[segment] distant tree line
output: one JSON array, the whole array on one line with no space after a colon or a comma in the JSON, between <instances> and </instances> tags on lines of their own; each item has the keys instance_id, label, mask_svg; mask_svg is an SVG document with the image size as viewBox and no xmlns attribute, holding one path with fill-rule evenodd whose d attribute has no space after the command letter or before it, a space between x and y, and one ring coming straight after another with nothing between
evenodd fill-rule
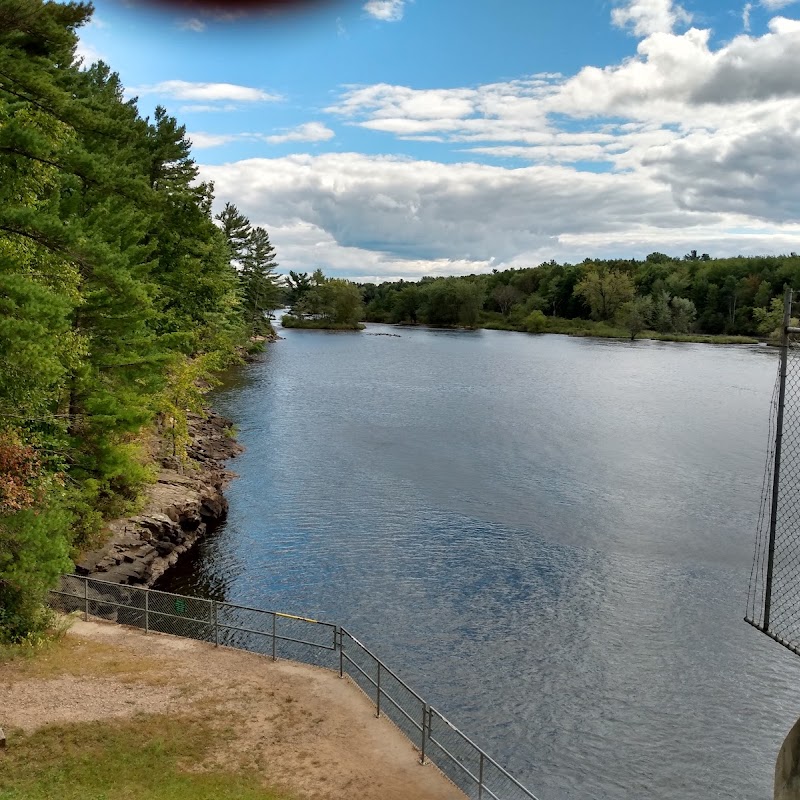
<instances>
[{"instance_id":1,"label":"distant tree line","mask_svg":"<svg viewBox=\"0 0 800 800\"><path fill-rule=\"evenodd\" d=\"M235 359L252 335L269 329L265 314L281 302L273 249L265 230L253 226L230 204L215 221L212 215L213 186L200 182L184 127L159 107L152 118L142 118L134 101L125 99L119 78L103 62L83 69L76 62L77 28L91 18L90 4L0 0L0 644L33 635L45 620L42 599L61 571L69 570L74 551L94 541L105 519L128 511L153 473L147 450L155 424L165 432L177 457L186 446L186 414L198 406L199 386L215 370Z\"/></svg>"},{"instance_id":2,"label":"distant tree line","mask_svg":"<svg viewBox=\"0 0 800 800\"><path fill-rule=\"evenodd\" d=\"M663 334L717 334L749 336L770 334L777 323L773 303L782 296L784 284L800 288L800 258L796 255L722 258L716 259L693 251L680 259L656 252L643 259L586 260L579 264L548 262L532 268L512 269L462 277L424 278L418 282L401 281L361 285L367 321L448 326L488 326L535 332L573 327L585 329L621 330L632 338L647 330Z\"/></svg>"}]
</instances>

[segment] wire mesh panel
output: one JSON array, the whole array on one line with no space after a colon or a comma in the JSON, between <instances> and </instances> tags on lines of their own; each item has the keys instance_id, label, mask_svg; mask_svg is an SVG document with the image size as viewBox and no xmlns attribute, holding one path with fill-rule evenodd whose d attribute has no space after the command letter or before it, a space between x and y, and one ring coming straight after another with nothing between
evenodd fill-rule
<instances>
[{"instance_id":1,"label":"wire mesh panel","mask_svg":"<svg viewBox=\"0 0 800 800\"><path fill-rule=\"evenodd\" d=\"M279 658L283 658L333 669L337 660L334 654L336 647L336 625L277 612L271 612L228 603L216 602L213 611L215 615L217 643Z\"/></svg>"},{"instance_id":2,"label":"wire mesh panel","mask_svg":"<svg viewBox=\"0 0 800 800\"><path fill-rule=\"evenodd\" d=\"M154 590L142 590L148 592L148 612L149 630L215 643L215 630L212 605L212 601L202 598L178 595Z\"/></svg>"},{"instance_id":3,"label":"wire mesh panel","mask_svg":"<svg viewBox=\"0 0 800 800\"><path fill-rule=\"evenodd\" d=\"M435 709L431 707L429 717L427 751L432 762L470 798L478 800L536 800L535 796L483 751Z\"/></svg>"},{"instance_id":4,"label":"wire mesh panel","mask_svg":"<svg viewBox=\"0 0 800 800\"><path fill-rule=\"evenodd\" d=\"M76 611L85 611L85 597L86 579L75 575L62 575L57 588L50 591L49 596L49 603L52 608L63 613L70 613Z\"/></svg>"},{"instance_id":5,"label":"wire mesh panel","mask_svg":"<svg viewBox=\"0 0 800 800\"><path fill-rule=\"evenodd\" d=\"M424 725L424 717L427 707L423 699L358 640L345 630L341 628L342 665L344 673L351 677L372 701L380 715L387 717L401 730L417 749L421 750Z\"/></svg>"},{"instance_id":6,"label":"wire mesh panel","mask_svg":"<svg viewBox=\"0 0 800 800\"><path fill-rule=\"evenodd\" d=\"M431 709L429 717L429 731L427 753L431 761L469 797L478 798L481 767L481 751L477 748L454 726L450 723L435 709Z\"/></svg>"},{"instance_id":7,"label":"wire mesh panel","mask_svg":"<svg viewBox=\"0 0 800 800\"><path fill-rule=\"evenodd\" d=\"M381 714L389 718L411 741L417 748L421 749L421 739L423 727L423 712L426 707L425 702L398 677L381 663Z\"/></svg>"},{"instance_id":8,"label":"wire mesh panel","mask_svg":"<svg viewBox=\"0 0 800 800\"><path fill-rule=\"evenodd\" d=\"M788 327L784 335L776 385L771 405L769 444L764 474L755 553L748 594L747 621L795 652L800 654L800 336L795 328ZM790 291L787 295L785 322L790 322L792 301Z\"/></svg>"},{"instance_id":9,"label":"wire mesh panel","mask_svg":"<svg viewBox=\"0 0 800 800\"><path fill-rule=\"evenodd\" d=\"M348 675L377 706L378 659L355 638L345 630L341 628L343 672Z\"/></svg>"}]
</instances>

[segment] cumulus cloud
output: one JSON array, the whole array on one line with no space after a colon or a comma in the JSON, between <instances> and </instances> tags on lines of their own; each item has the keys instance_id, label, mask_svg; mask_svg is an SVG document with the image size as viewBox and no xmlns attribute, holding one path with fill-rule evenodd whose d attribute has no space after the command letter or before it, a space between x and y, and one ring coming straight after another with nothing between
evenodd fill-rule
<instances>
[{"instance_id":1,"label":"cumulus cloud","mask_svg":"<svg viewBox=\"0 0 800 800\"><path fill-rule=\"evenodd\" d=\"M266 136L265 141L272 144L278 144L290 142L319 142L329 140L335 136L334 132L330 128L319 122L311 122L302 124L283 133L274 135Z\"/></svg>"},{"instance_id":2,"label":"cumulus cloud","mask_svg":"<svg viewBox=\"0 0 800 800\"><path fill-rule=\"evenodd\" d=\"M398 21L402 19L404 12L405 0L368 0L363 7L364 11L370 16L381 21L389 22Z\"/></svg>"},{"instance_id":3,"label":"cumulus cloud","mask_svg":"<svg viewBox=\"0 0 800 800\"><path fill-rule=\"evenodd\" d=\"M364 279L487 272L495 267L536 265L551 258L579 261L588 256L645 255L656 248L681 255L692 248L714 253L752 253L796 249L800 226L793 223L763 223L732 203L728 209L680 201L671 185L656 173L680 167L665 161L644 173L590 173L554 165L511 169L474 163L444 164L396 157L338 154L300 155L200 167L202 178L214 182L219 204L232 200L256 223L267 227L280 253L282 268L308 270L320 266L335 274Z\"/></svg>"},{"instance_id":4,"label":"cumulus cloud","mask_svg":"<svg viewBox=\"0 0 800 800\"><path fill-rule=\"evenodd\" d=\"M266 92L262 89L234 84L226 83L192 82L181 80L167 80L155 84L131 87L129 93L136 96L156 95L171 99L191 101L200 101L213 102L217 101L254 102L267 102L281 100L280 96Z\"/></svg>"},{"instance_id":5,"label":"cumulus cloud","mask_svg":"<svg viewBox=\"0 0 800 800\"><path fill-rule=\"evenodd\" d=\"M747 130L752 138L773 127L777 130L790 129L800 116L800 22L780 17L771 20L768 32L759 37L739 36L717 49L710 47L710 31L693 28L682 34L654 33L639 43L636 56L606 68L586 67L573 76L537 75L514 81L462 88L421 90L386 84L346 87L340 99L326 110L351 124L403 138L433 139L451 143L468 143L472 152L501 157L517 157L532 161L573 163L577 161L603 162L619 170L641 169L652 146L670 147L690 138L722 141Z\"/></svg>"},{"instance_id":6,"label":"cumulus cloud","mask_svg":"<svg viewBox=\"0 0 800 800\"><path fill-rule=\"evenodd\" d=\"M681 6L670 0L629 0L624 4L612 10L612 23L618 27L630 29L634 35L644 37L654 33L671 32L678 24L689 24L692 19L691 15Z\"/></svg>"}]
</instances>

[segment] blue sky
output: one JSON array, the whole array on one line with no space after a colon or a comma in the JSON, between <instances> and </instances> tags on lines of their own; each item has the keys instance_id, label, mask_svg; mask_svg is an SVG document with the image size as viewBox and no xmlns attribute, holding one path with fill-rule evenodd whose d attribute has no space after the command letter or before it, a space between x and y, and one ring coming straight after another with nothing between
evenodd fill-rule
<instances>
[{"instance_id":1,"label":"blue sky","mask_svg":"<svg viewBox=\"0 0 800 800\"><path fill-rule=\"evenodd\" d=\"M95 21L82 32L81 51L87 61L100 57L112 65L147 114L159 102L187 126L203 176L215 181L220 203L231 201L270 232L284 270L322 268L327 272L363 280L487 271L500 266L532 266L551 258L576 261L591 256L642 256L655 250L681 255L691 248L722 255L800 251L800 2L760 0L735 6L715 0L641 0L552 2L463 0L366 0L325 4L290 18L188 13L108 0L97 0Z\"/></svg>"}]
</instances>

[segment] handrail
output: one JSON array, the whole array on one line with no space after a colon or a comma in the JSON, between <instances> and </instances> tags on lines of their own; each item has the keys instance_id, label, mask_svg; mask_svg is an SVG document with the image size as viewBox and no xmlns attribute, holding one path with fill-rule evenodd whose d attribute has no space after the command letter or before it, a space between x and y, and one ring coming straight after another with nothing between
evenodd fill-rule
<instances>
[{"instance_id":1,"label":"handrail","mask_svg":"<svg viewBox=\"0 0 800 800\"><path fill-rule=\"evenodd\" d=\"M200 638L220 646L220 630L270 639L273 660L278 658L278 642L282 643L282 651L293 644L320 654L315 660L304 650L281 654L284 658L334 669L343 677L348 664L347 675L375 703L377 715L389 718L420 752L420 764L431 761L464 792L477 790L477 799L510 800L538 800L532 793L438 711L427 703L360 641L343 627L303 616L245 606L205 598L174 594L144 587L129 586L79 575L63 575L60 589L51 589L51 603L69 610L82 610L85 616L111 616L118 622L121 609L135 612L125 622L144 629L145 634L155 631L191 638ZM278 620L334 629L333 645L287 636L278 630ZM236 610L268 616L270 630L263 630L230 624L231 620L221 621L219 611ZM442 721L455 744L468 749L471 763L478 763L478 775L453 750L453 745L441 742L441 732L433 732L434 719ZM375 679L345 650L353 648L373 662L376 670ZM252 639L226 637L223 646L246 650L248 642L256 646ZM154 608L151 596L170 598L175 605L169 612ZM208 616L204 618L182 614L181 607L189 614L188 600L196 608L208 608ZM387 688L387 676L407 693L406 702ZM484 769L487 764L494 768L493 780L487 780ZM440 751L447 759L432 758L431 745ZM99 588L104 594L98 597L90 595L89 588ZM197 624L210 633L198 636ZM141 605L130 605L134 598L142 599ZM403 724L412 726L413 735L403 728ZM368 693L360 681L366 681L371 688ZM380 704L382 699L389 700L390 706ZM338 650L338 658L334 660L331 654ZM116 609L112 616L108 614L108 608ZM449 761L457 768L454 773ZM64 591L72 586L76 591Z\"/></svg>"}]
</instances>

